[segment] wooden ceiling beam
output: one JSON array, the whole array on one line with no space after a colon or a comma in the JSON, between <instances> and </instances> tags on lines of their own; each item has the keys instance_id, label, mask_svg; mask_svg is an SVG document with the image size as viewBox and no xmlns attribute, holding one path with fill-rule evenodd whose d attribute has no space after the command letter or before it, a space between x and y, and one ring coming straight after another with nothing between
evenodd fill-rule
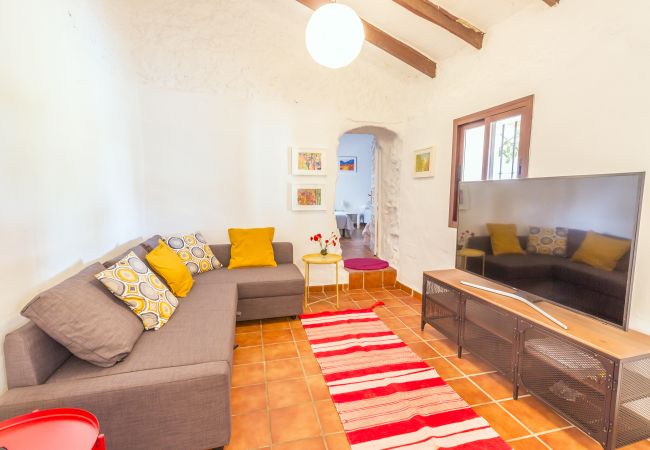
<instances>
[{"instance_id":1,"label":"wooden ceiling beam","mask_svg":"<svg viewBox=\"0 0 650 450\"><path fill-rule=\"evenodd\" d=\"M485 33L480 30L466 21L456 16L428 0L392 0L396 3L413 13L445 29L468 43L478 49L482 48L483 37Z\"/></svg>"},{"instance_id":2,"label":"wooden ceiling beam","mask_svg":"<svg viewBox=\"0 0 650 450\"><path fill-rule=\"evenodd\" d=\"M550 6L554 6L558 4L559 4L560 0L543 0L544 2Z\"/></svg>"},{"instance_id":3,"label":"wooden ceiling beam","mask_svg":"<svg viewBox=\"0 0 650 450\"><path fill-rule=\"evenodd\" d=\"M428 76L434 78L436 74L436 63L425 55L401 41L361 18L365 31L365 40L381 49ZM330 2L330 0L296 0L300 3L314 10L321 6Z\"/></svg>"}]
</instances>

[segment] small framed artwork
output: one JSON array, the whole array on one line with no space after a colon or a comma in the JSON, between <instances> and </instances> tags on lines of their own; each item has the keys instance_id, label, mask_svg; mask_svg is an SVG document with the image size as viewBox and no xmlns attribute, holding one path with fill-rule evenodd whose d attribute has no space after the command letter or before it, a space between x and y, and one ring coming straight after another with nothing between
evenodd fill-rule
<instances>
[{"instance_id":1,"label":"small framed artwork","mask_svg":"<svg viewBox=\"0 0 650 450\"><path fill-rule=\"evenodd\" d=\"M294 183L292 186L292 210L297 211L325 210L325 184L300 184Z\"/></svg>"},{"instance_id":2,"label":"small framed artwork","mask_svg":"<svg viewBox=\"0 0 650 450\"><path fill-rule=\"evenodd\" d=\"M308 147L300 148L294 147L292 150L292 175L313 175L317 176L326 175L325 168L325 149Z\"/></svg>"},{"instance_id":3,"label":"small framed artwork","mask_svg":"<svg viewBox=\"0 0 650 450\"><path fill-rule=\"evenodd\" d=\"M435 149L432 147L414 151L413 168L413 177L419 178L422 177L433 177L436 159Z\"/></svg>"},{"instance_id":4,"label":"small framed artwork","mask_svg":"<svg viewBox=\"0 0 650 450\"><path fill-rule=\"evenodd\" d=\"M340 172L357 172L357 157L353 156L338 156L338 167Z\"/></svg>"}]
</instances>

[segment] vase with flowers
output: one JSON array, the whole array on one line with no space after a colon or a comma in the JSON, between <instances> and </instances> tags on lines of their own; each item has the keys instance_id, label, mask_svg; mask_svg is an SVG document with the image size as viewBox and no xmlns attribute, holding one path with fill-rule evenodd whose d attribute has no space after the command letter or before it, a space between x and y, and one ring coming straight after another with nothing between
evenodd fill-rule
<instances>
[{"instance_id":1,"label":"vase with flowers","mask_svg":"<svg viewBox=\"0 0 650 450\"><path fill-rule=\"evenodd\" d=\"M475 233L468 230L465 230L458 235L457 248L457 250L461 250L466 246L467 242L468 239L475 236Z\"/></svg>"},{"instance_id":2,"label":"vase with flowers","mask_svg":"<svg viewBox=\"0 0 650 450\"><path fill-rule=\"evenodd\" d=\"M320 247L320 254L325 257L328 253L329 246L336 247L339 240L339 238L336 234L332 233L328 239L323 239L323 237L320 233L310 236L310 241L318 243Z\"/></svg>"}]
</instances>

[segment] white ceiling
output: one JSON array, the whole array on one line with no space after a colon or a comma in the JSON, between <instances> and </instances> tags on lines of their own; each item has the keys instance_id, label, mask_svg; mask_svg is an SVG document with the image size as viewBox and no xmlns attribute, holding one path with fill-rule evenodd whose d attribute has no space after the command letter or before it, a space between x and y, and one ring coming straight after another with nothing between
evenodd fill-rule
<instances>
[{"instance_id":1,"label":"white ceiling","mask_svg":"<svg viewBox=\"0 0 650 450\"><path fill-rule=\"evenodd\" d=\"M439 62L466 47L474 49L471 45L453 35L444 29L414 14L391 0L337 0L351 6L361 17L402 41L417 49L435 61ZM433 0L433 2L460 18L464 19L482 31L487 32L489 28L532 4L537 4L541 7L549 7L541 0Z\"/></svg>"}]
</instances>

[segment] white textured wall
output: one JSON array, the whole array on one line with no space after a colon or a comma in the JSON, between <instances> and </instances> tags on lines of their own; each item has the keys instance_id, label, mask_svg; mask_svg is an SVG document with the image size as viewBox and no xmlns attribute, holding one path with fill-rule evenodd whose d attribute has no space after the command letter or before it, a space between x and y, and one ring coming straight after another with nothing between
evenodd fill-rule
<instances>
[{"instance_id":1,"label":"white textured wall","mask_svg":"<svg viewBox=\"0 0 650 450\"><path fill-rule=\"evenodd\" d=\"M650 135L645 131L650 117L648 80L650 76L650 36L647 32L647 20L650 15L650 2L643 0L628 0L614 3L606 0L563 0L557 7L549 8L542 2L531 3L530 7L487 31L484 47L480 52L470 49L441 62L438 79L414 87L427 101L420 112L414 114L407 127L404 158L411 158L413 149L436 145L438 156L435 179L414 180L408 173L402 174L402 195L400 201L400 280L415 288L420 287L422 270L453 267L456 231L447 227L452 143L452 122L455 118L531 94L535 94L530 163L530 177L634 171L650 169ZM650 332L650 280L644 274L650 271L650 198L646 194L643 209L632 302L631 327Z\"/></svg>"},{"instance_id":2,"label":"white textured wall","mask_svg":"<svg viewBox=\"0 0 650 450\"><path fill-rule=\"evenodd\" d=\"M392 267L399 267L400 253L400 237L401 233L400 222L401 196L401 176L404 172L402 162L403 142L400 134L387 130L377 130L377 152L380 158L379 193L379 245L379 257L388 261Z\"/></svg>"},{"instance_id":3,"label":"white textured wall","mask_svg":"<svg viewBox=\"0 0 650 450\"><path fill-rule=\"evenodd\" d=\"M123 72L128 68L119 45L114 39L107 1L60 0L53 2L30 0L3 0L0 4L0 200L0 234L4 237L0 257L0 284L3 290L0 305L0 340L25 320L18 314L22 307L34 294L64 278L88 262L137 237L139 223L133 162L138 143L137 110L129 81ZM0 358L0 391L5 389L5 370Z\"/></svg>"},{"instance_id":4,"label":"white textured wall","mask_svg":"<svg viewBox=\"0 0 650 450\"><path fill-rule=\"evenodd\" d=\"M345 132L362 124L373 124L397 131L409 109L404 100L409 82L422 76L367 44L360 58L347 68L335 71L318 66L307 54L304 43L304 28L310 15L309 9L294 1L245 0L142 0L135 2L120 0L125 12L124 31L132 45L132 52L139 78L143 123L143 190L146 203L143 207L146 233L200 229L212 242L227 242L227 227L276 226L276 239L293 241L296 259L317 249L309 240L311 233L336 231L333 211L336 177L336 152L339 137ZM327 177L291 177L289 147L294 145L328 147ZM324 183L327 187L327 211L291 212L290 185L292 181L306 183ZM313 283L333 283L332 267L319 267L313 271Z\"/></svg>"}]
</instances>

